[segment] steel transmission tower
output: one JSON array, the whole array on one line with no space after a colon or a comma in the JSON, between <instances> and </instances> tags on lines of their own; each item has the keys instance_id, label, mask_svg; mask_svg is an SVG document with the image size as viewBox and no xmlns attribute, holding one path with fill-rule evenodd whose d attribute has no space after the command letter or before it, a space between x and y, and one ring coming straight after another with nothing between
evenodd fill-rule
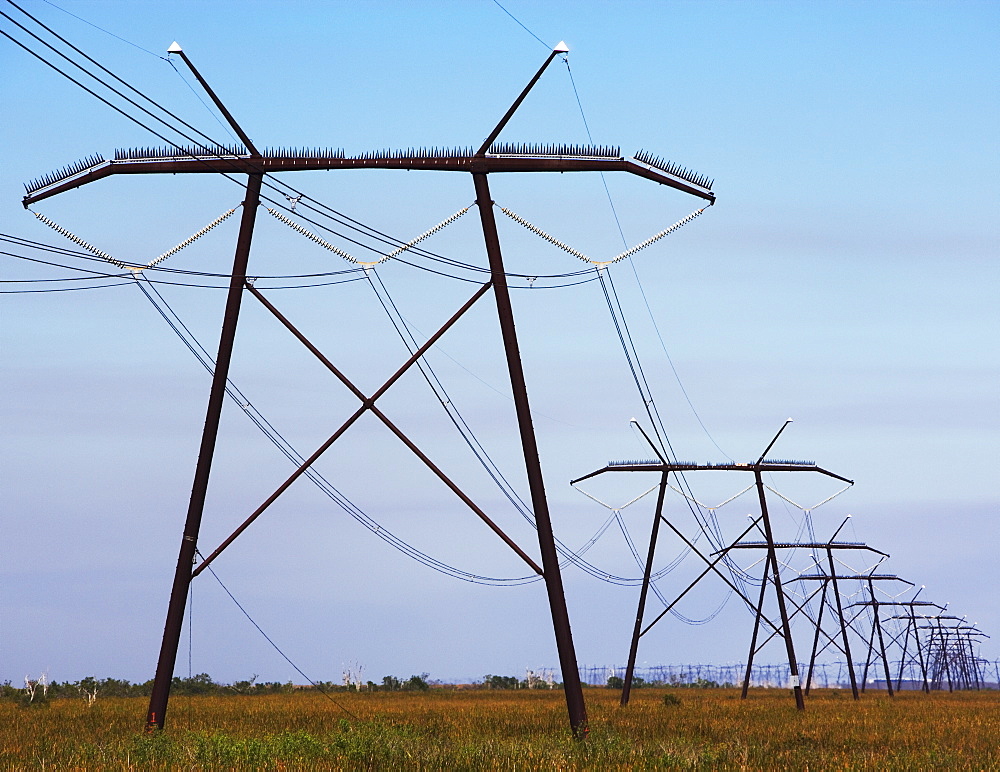
<instances>
[{"instance_id":1,"label":"steel transmission tower","mask_svg":"<svg viewBox=\"0 0 1000 772\"><path fill-rule=\"evenodd\" d=\"M23 199L24 207L46 198L117 174L246 174L245 196L202 438L167 611L163 638L146 721L147 729L163 728L190 582L330 446L362 413L370 412L381 420L408 448L545 581L572 731L579 738L587 733L587 718L527 391L488 180L489 173L568 172L627 172L714 203L709 181L672 164L664 164L646 153L627 160L609 148L523 147L494 152L494 142L553 59L569 50L563 43L557 45L477 151L469 153L395 151L350 157L341 152L259 151L177 43L168 49L182 58L244 144L245 151L209 147L151 152L140 150L119 151L114 161L77 164L65 173L48 176ZM380 169L453 171L471 174L480 217L491 277L376 393L366 396L301 334L247 279L254 225L266 174L319 170ZM250 292L358 396L362 404L357 413L293 473L230 537L197 566L198 541L244 290ZM490 289L494 295L539 543L541 566L526 554L381 412L375 402L438 338Z\"/></svg>"}]
</instances>

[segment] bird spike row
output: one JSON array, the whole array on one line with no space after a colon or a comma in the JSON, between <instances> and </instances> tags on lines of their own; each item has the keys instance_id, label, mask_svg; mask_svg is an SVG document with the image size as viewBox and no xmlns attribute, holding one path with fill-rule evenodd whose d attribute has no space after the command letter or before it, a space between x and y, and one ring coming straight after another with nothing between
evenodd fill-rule
<instances>
[{"instance_id":1,"label":"bird spike row","mask_svg":"<svg viewBox=\"0 0 1000 772\"><path fill-rule=\"evenodd\" d=\"M411 148L404 150L395 150L389 149L370 151L363 153L356 157L365 160L394 159L439 158L464 157L472 157L474 152L471 147L459 148L434 148Z\"/></svg>"},{"instance_id":2,"label":"bird spike row","mask_svg":"<svg viewBox=\"0 0 1000 772\"><path fill-rule=\"evenodd\" d=\"M611 467L624 466L655 465L662 463L657 459L639 459L637 460L613 460L608 462L607 466Z\"/></svg>"},{"instance_id":3,"label":"bird spike row","mask_svg":"<svg viewBox=\"0 0 1000 772\"><path fill-rule=\"evenodd\" d=\"M106 162L102 155L96 154L74 163L24 184L27 193L31 194L62 180L95 168Z\"/></svg>"},{"instance_id":4,"label":"bird spike row","mask_svg":"<svg viewBox=\"0 0 1000 772\"><path fill-rule=\"evenodd\" d=\"M267 158L310 158L337 159L346 157L343 149L337 148L267 148L263 150L262 155Z\"/></svg>"},{"instance_id":5,"label":"bird spike row","mask_svg":"<svg viewBox=\"0 0 1000 772\"><path fill-rule=\"evenodd\" d=\"M779 465L800 466L815 466L817 462L809 460L774 459L764 459L763 463Z\"/></svg>"},{"instance_id":6,"label":"bird spike row","mask_svg":"<svg viewBox=\"0 0 1000 772\"><path fill-rule=\"evenodd\" d=\"M565 157L602 158L620 158L620 148L615 146L571 145L563 145L551 144L545 145L535 144L531 145L527 144L502 143L492 145L489 150L489 155L513 155Z\"/></svg>"},{"instance_id":7,"label":"bird spike row","mask_svg":"<svg viewBox=\"0 0 1000 772\"><path fill-rule=\"evenodd\" d=\"M670 174L707 190L711 190L714 180L686 168L676 163L659 158L643 150L641 150L634 155L634 159L649 166L657 168Z\"/></svg>"},{"instance_id":8,"label":"bird spike row","mask_svg":"<svg viewBox=\"0 0 1000 772\"><path fill-rule=\"evenodd\" d=\"M195 157L200 158L235 157L243 157L248 155L246 148L240 145L225 146L219 145L213 147L191 145L185 146L174 145L170 146L116 149L114 160L119 161L153 160Z\"/></svg>"}]
</instances>

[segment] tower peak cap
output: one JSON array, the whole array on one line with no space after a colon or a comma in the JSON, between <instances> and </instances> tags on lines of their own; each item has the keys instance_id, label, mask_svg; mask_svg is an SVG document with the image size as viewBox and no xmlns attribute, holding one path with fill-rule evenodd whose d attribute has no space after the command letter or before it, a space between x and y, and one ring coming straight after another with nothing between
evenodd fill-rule
<instances>
[{"instance_id":1,"label":"tower peak cap","mask_svg":"<svg viewBox=\"0 0 1000 772\"><path fill-rule=\"evenodd\" d=\"M182 53L182 48L178 42L174 40L167 50L167 53Z\"/></svg>"},{"instance_id":2,"label":"tower peak cap","mask_svg":"<svg viewBox=\"0 0 1000 772\"><path fill-rule=\"evenodd\" d=\"M570 49L564 41L560 41L552 50L556 53L568 53Z\"/></svg>"}]
</instances>

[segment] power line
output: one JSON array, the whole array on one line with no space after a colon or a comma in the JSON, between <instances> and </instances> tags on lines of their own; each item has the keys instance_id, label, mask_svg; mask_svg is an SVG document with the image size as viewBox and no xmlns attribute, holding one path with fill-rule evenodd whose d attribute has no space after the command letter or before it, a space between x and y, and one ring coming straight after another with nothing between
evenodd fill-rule
<instances>
[{"instance_id":1,"label":"power line","mask_svg":"<svg viewBox=\"0 0 1000 772\"><path fill-rule=\"evenodd\" d=\"M9 20L26 33L93 79L150 117L179 134L187 140L207 150L213 149L204 145L152 113L84 67L77 63L6 14L0 11L0 15ZM10 0L6 0L48 32L154 106L217 147L219 144L135 88L87 55ZM65 77L114 110L151 133L172 147L178 146L158 132L102 97L4 31L0 30L2 34L30 54ZM377 252L374 248L363 244L323 226L319 226L366 249ZM287 209L281 202L263 197L270 202ZM401 245L403 241L391 240L393 246ZM225 173L220 174L243 186L239 181L234 180ZM196 155L191 154L193 159L205 161ZM235 172L239 170L236 164L231 164ZM269 188L277 190L273 185L268 184Z\"/></svg>"},{"instance_id":2,"label":"power line","mask_svg":"<svg viewBox=\"0 0 1000 772\"><path fill-rule=\"evenodd\" d=\"M304 474L333 501L356 520L378 536L408 556L442 573L477 584L506 585L530 583L539 579L536 575L509 579L483 576L464 571L442 562L419 550L396 536L372 519L348 499L317 471L311 467ZM156 299L145 289L143 280L136 282L158 313L200 363L210 374L214 372L215 361L158 291L150 285ZM230 379L227 384L227 395L238 404L247 416L293 465L300 466L305 460L288 441L253 405L249 399Z\"/></svg>"},{"instance_id":3,"label":"power line","mask_svg":"<svg viewBox=\"0 0 1000 772\"><path fill-rule=\"evenodd\" d=\"M68 15L118 40L136 48L143 52L160 59L165 59L167 58L146 49L131 41L121 37L100 26L93 23L57 5L49 0L42 0L47 4ZM8 0L13 5L21 10L16 4Z\"/></svg>"},{"instance_id":4,"label":"power line","mask_svg":"<svg viewBox=\"0 0 1000 772\"><path fill-rule=\"evenodd\" d=\"M317 683L307 676L304 672L275 642L260 626L222 581L212 567L208 566L209 571L226 594L262 636L286 662L315 688L348 715L357 720L357 716L338 701ZM198 552L199 557L203 556Z\"/></svg>"},{"instance_id":5,"label":"power line","mask_svg":"<svg viewBox=\"0 0 1000 772\"><path fill-rule=\"evenodd\" d=\"M215 148L205 145L152 113L91 72L62 53L7 15L0 13L41 43L105 87L152 118L201 148L212 152L219 148L220 144L129 84L93 59L14 3L7 1L51 34L152 105L212 144ZM404 242L345 215L330 207L306 196L301 192L286 183L275 180L279 187L296 193L299 201L306 199L304 206L327 218L392 247L402 246ZM98 95L78 81L9 35L3 34L31 54L124 116L147 130L171 146L184 150L161 134ZM452 266L483 273L486 269L439 255L415 246L411 251L428 259L441 261ZM357 241L329 227L305 218L318 227L374 253L382 254L380 250ZM288 211L286 205L265 195L263 199ZM277 186L266 179L264 185L272 190L279 191ZM240 182L224 172L219 173L242 187ZM207 159L188 152L191 157L204 163ZM309 204L310 199L327 211L321 211ZM450 278L461 278L442 272L434 272ZM234 172L239 171L238 165L229 161ZM427 268L404 261L413 267L427 270ZM583 274L579 273L558 275L552 278ZM572 286L572 283L558 286Z\"/></svg>"},{"instance_id":6,"label":"power line","mask_svg":"<svg viewBox=\"0 0 1000 772\"><path fill-rule=\"evenodd\" d=\"M9 35L3 33L10 39L22 48L59 73L70 80L101 101L114 109L125 117L141 126L172 146L176 147L176 145L140 120L130 115L107 100L103 98L55 65L48 61L32 50ZM107 88L152 118L162 123L172 130L185 137L190 141L195 141L188 137L175 127L168 124L161 118L154 115L140 105L123 94L112 86L109 85L99 77L88 71L83 67L70 59L50 45L41 40L37 35L35 35L19 24L18 25L21 29L25 31L34 38L84 72L99 83ZM458 261L454 261L449 258L444 258L437 256L423 250L415 250L423 256L430 256L434 259L440 259L448 263L453 267L476 271L481 273L484 269L465 263ZM380 240L387 241L386 237L378 231L362 224L355 220L348 218L351 221L347 223L340 222L360 232L365 232L370 236L374 238L380 238ZM424 270L429 270L434 273L452 278L461 278L465 281L464 277L460 277L450 274L414 264L407 261L400 261L406 264ZM134 91L159 109L178 120L174 115L154 101L143 95L135 89L130 86L128 87ZM338 213L330 207L322 205L329 212L320 212L316 210L318 214L335 220L340 213ZM557 286L575 286L576 284L585 283L594 280L592 276L576 282L569 282ZM346 238L354 243L358 244L364 248L374 251L374 249L341 234L336 234L342 238ZM567 549L564 544L559 546L568 553L573 561L579 565L573 552ZM328 227L304 218L325 230L337 233ZM583 275L586 272L577 272L574 274L567 274L557 275L566 277ZM592 568L596 575L607 576L604 572L597 571L587 564L586 570ZM392 239L389 243L402 245L404 242L397 239ZM222 173L227 178L239 184L239 182L235 180L228 174ZM208 136L196 130L195 131L201 136L212 141ZM287 209L289 208L279 202L273 202L282 208ZM284 188L295 191L295 189L281 183ZM146 281L152 286L153 282L146 277ZM156 280L156 283L170 283L160 280ZM198 156L190 153L186 153L197 159ZM19 8L24 13L34 20L34 18ZM275 186L269 185L272 190L276 190ZM69 45L79 52L80 50L67 43ZM115 78L124 83L121 79L114 76ZM183 286L193 286L188 283ZM3 14L6 18L10 19L10 17ZM88 57L89 61L95 61ZM265 200L272 200L265 197ZM102 67L107 72L111 72ZM59 40L65 40L61 38ZM201 160L204 161L203 157ZM185 123L184 125L189 125Z\"/></svg>"},{"instance_id":7,"label":"power line","mask_svg":"<svg viewBox=\"0 0 1000 772\"><path fill-rule=\"evenodd\" d=\"M494 4L498 6L502 11L544 47L549 51L551 47L523 23L497 0L493 0Z\"/></svg>"}]
</instances>

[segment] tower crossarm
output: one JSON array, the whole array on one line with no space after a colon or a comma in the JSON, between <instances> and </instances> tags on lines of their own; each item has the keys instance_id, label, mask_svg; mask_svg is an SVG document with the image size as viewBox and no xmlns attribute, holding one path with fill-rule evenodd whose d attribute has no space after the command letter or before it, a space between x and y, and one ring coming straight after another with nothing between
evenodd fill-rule
<instances>
[{"instance_id":1,"label":"tower crossarm","mask_svg":"<svg viewBox=\"0 0 1000 772\"><path fill-rule=\"evenodd\" d=\"M809 549L865 550L889 557L888 554L871 547L864 543L846 542L815 543L795 542L775 542L772 547L780 549L802 548ZM754 541L752 542L742 542L732 545L729 549L766 549L770 545L765 541Z\"/></svg>"},{"instance_id":2,"label":"tower crossarm","mask_svg":"<svg viewBox=\"0 0 1000 772\"><path fill-rule=\"evenodd\" d=\"M822 468L811 462L788 462L734 463L700 464L691 462L673 462L665 464L659 461L643 461L630 462L613 461L601 468L570 482L574 484L608 472L684 472L707 471L766 472L816 472L853 485L853 481Z\"/></svg>"},{"instance_id":3,"label":"tower crossarm","mask_svg":"<svg viewBox=\"0 0 1000 772\"><path fill-rule=\"evenodd\" d=\"M521 152L474 156L471 151L405 150L385 150L348 156L339 150L327 150L315 153L303 151L264 151L260 157L238 152L210 153L196 149L186 153L174 148L118 150L113 161L95 160L93 164L80 163L67 168L67 174L56 172L29 186L22 203L26 207L38 201L116 174L163 174L194 173L237 174L346 169L384 169L473 172L477 173L530 172L603 172L624 171L714 203L716 197L708 187L645 164L609 153L604 148L558 147L547 146L535 152L528 146Z\"/></svg>"},{"instance_id":4,"label":"tower crossarm","mask_svg":"<svg viewBox=\"0 0 1000 772\"><path fill-rule=\"evenodd\" d=\"M850 581L854 580L867 581L871 580L876 581L899 581L910 585L914 584L896 575L879 574L830 575L822 574L807 574L794 577L794 581L807 580L826 580L835 579L839 581Z\"/></svg>"},{"instance_id":5,"label":"tower crossarm","mask_svg":"<svg viewBox=\"0 0 1000 772\"><path fill-rule=\"evenodd\" d=\"M932 606L942 610L946 607L930 601L864 601L850 604L844 608L858 606L900 607L925 606ZM928 618L920 616L894 616L893 619L914 618Z\"/></svg>"}]
</instances>

